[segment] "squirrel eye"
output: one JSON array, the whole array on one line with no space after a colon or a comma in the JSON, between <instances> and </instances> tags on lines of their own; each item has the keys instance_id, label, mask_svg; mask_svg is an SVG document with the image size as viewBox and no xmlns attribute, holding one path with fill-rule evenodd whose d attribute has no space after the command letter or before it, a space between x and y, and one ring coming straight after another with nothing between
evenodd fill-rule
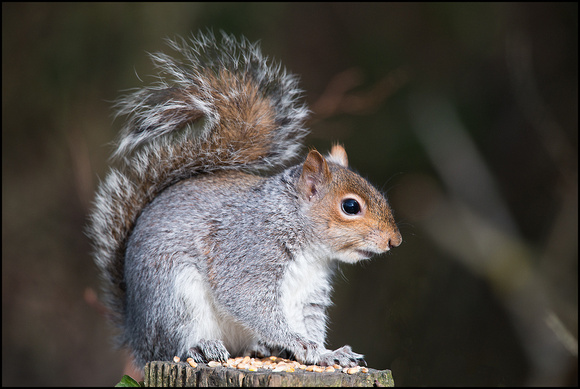
<instances>
[{"instance_id":1,"label":"squirrel eye","mask_svg":"<svg viewBox=\"0 0 580 389\"><path fill-rule=\"evenodd\" d=\"M350 215L354 215L358 214L361 210L360 204L355 199L349 198L342 201L342 205L341 206L344 213Z\"/></svg>"}]
</instances>

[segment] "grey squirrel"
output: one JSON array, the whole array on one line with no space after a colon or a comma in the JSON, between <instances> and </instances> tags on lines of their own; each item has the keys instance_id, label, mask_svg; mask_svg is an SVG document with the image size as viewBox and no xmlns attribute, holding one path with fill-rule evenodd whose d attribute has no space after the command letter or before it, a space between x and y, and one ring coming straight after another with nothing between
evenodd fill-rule
<instances>
[{"instance_id":1,"label":"grey squirrel","mask_svg":"<svg viewBox=\"0 0 580 389\"><path fill-rule=\"evenodd\" d=\"M333 351L325 348L327 308L330 304L331 280L338 261L355 263L398 246L402 240L386 198L368 182L349 169L345 148L336 144L325 158L314 149L299 164L287 167L297 157L305 134L304 122L309 112L301 100L297 79L263 57L257 44L222 33L221 41L211 33L199 34L187 40L170 40L168 44L184 58L180 61L160 52L151 56L159 70L158 84L138 90L118 101L119 114L128 116L114 154L122 164L110 171L98 189L88 232L93 241L95 262L103 275L105 302L120 333L119 342L131 350L139 367L148 361L191 357L197 362L224 361L229 357L251 352L265 356L284 352L307 364L354 366L362 362L364 357L345 346Z\"/></svg>"}]
</instances>

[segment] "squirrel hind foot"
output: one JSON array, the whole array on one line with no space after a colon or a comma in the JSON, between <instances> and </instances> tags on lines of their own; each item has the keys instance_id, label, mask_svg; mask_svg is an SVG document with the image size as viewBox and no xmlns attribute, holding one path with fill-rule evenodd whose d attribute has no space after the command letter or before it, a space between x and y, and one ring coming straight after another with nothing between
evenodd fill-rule
<instances>
[{"instance_id":1,"label":"squirrel hind foot","mask_svg":"<svg viewBox=\"0 0 580 389\"><path fill-rule=\"evenodd\" d=\"M202 339L196 346L192 347L187 351L185 360L190 357L196 362L199 363L206 363L210 361L226 362L230 356L228 351L221 340L208 340Z\"/></svg>"}]
</instances>

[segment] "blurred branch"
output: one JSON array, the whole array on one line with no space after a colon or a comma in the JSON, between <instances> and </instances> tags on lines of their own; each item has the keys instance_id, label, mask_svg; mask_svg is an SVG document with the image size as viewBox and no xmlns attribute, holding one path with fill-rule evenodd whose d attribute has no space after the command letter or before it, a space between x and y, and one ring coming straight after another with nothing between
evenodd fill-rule
<instances>
[{"instance_id":1,"label":"blurred branch","mask_svg":"<svg viewBox=\"0 0 580 389\"><path fill-rule=\"evenodd\" d=\"M343 113L358 115L363 115L373 111L390 96L403 86L408 80L408 76L406 71L400 68L392 71L385 76L369 88L364 91L358 92L348 92L363 84L363 76L361 71L356 68L350 68L336 75L332 78L319 98L311 106L316 115L310 123L318 121Z\"/></svg>"},{"instance_id":2,"label":"blurred branch","mask_svg":"<svg viewBox=\"0 0 580 389\"><path fill-rule=\"evenodd\" d=\"M543 277L554 281L547 291L555 304L564 305L562 311L570 310L560 291L562 287L560 280L569 278L571 274L576 274L575 283L577 296L578 214L578 152L564 130L554 117L539 91L533 65L533 54L531 40L527 34L520 30L515 29L506 36L506 61L515 100L522 113L536 133L559 174L559 187L552 192L560 199L559 209L555 214L553 223L546 238L540 263L541 271L550 276ZM578 310L576 300L574 319L577 327ZM577 269L571 273L569 269Z\"/></svg>"},{"instance_id":3,"label":"blurred branch","mask_svg":"<svg viewBox=\"0 0 580 389\"><path fill-rule=\"evenodd\" d=\"M440 246L473 271L489 282L500 301L504 303L522 339L532 366L533 374L529 383L534 385L557 384L568 368L571 355L577 358L577 340L568 331L554 325L561 322L547 297L549 285L546 281L546 275L534 266L539 256L537 250L522 239L505 202L500 195L495 181L478 150L461 123L452 105L444 96L414 95L410 102L410 117L414 119L413 128L448 190L448 196L435 188L430 188L431 203L420 222L422 226ZM569 266L569 263L561 261L553 266ZM577 305L574 312L577 318Z\"/></svg>"},{"instance_id":4,"label":"blurred branch","mask_svg":"<svg viewBox=\"0 0 580 389\"><path fill-rule=\"evenodd\" d=\"M530 40L525 33L518 31L512 31L506 38L506 57L508 70L510 75L516 101L523 114L536 131L548 153L556 165L567 185L572 186L577 186L577 174L578 156L565 132L554 118L547 105L539 92L533 70L532 47Z\"/></svg>"}]
</instances>

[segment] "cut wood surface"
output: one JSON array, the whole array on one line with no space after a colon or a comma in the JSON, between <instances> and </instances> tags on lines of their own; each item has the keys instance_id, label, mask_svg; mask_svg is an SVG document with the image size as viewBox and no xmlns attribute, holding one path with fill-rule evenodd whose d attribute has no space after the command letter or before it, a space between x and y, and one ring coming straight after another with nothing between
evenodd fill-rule
<instances>
[{"instance_id":1,"label":"cut wood surface","mask_svg":"<svg viewBox=\"0 0 580 389\"><path fill-rule=\"evenodd\" d=\"M297 370L293 372L273 372L272 370L262 369L251 371L221 366L213 367L199 363L195 369L185 362L154 361L146 364L144 371L144 386L183 387L225 386L230 387L265 387L288 386L294 387L311 386L356 386L361 387L384 386L394 386L391 370L382 370L368 369L368 373L360 372L353 374L348 374L338 370L334 372L312 372L301 370Z\"/></svg>"}]
</instances>

